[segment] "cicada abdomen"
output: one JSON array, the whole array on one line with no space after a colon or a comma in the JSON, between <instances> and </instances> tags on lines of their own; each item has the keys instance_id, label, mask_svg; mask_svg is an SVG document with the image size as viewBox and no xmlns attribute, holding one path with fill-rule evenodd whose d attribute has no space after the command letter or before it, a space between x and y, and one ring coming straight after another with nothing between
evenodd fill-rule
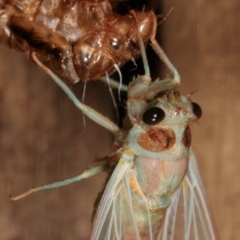
<instances>
[{"instance_id":1,"label":"cicada abdomen","mask_svg":"<svg viewBox=\"0 0 240 240\"><path fill-rule=\"evenodd\" d=\"M111 4L106 0L20 0L3 0L0 4L0 40L12 48L17 49L30 54L34 52L41 62L62 78L74 83L80 80L92 80L112 73L126 62L134 59L140 56L139 37L146 43L149 39L154 38L156 30L156 16L152 11L148 12L143 12L131 11L127 14L122 16L113 12Z\"/></svg>"}]
</instances>

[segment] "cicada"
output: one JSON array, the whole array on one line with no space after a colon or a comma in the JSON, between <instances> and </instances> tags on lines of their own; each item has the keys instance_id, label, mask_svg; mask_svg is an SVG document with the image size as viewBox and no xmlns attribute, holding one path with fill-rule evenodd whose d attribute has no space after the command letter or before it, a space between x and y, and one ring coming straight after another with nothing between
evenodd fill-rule
<instances>
[{"instance_id":1,"label":"cicada","mask_svg":"<svg viewBox=\"0 0 240 240\"><path fill-rule=\"evenodd\" d=\"M190 123L197 121L203 115L200 106L190 100L189 96L180 93L177 89L180 83L180 75L159 45L156 49L163 61L172 73L172 77L151 81L143 40L139 39L145 68L145 75L141 75L132 80L128 86L127 111L127 116L122 129L93 109L81 103L67 85L48 68L35 58L36 62L44 68L73 101L76 106L87 116L97 123L109 130L115 135L116 139L113 146L113 152L98 165L73 178L47 185L34 188L12 199L16 200L38 191L63 186L95 175L104 171L109 171L109 176L106 185L96 203L94 214L93 226L90 238L92 240L151 240L217 240L217 235L213 219L199 172L195 156L191 148L191 140Z\"/></svg>"},{"instance_id":2,"label":"cicada","mask_svg":"<svg viewBox=\"0 0 240 240\"><path fill-rule=\"evenodd\" d=\"M138 40L139 34L145 43L155 41L155 37L157 26L157 18L153 11L146 12L133 10L124 15L120 15L114 12L111 5L108 0L7 0L9 1L0 0L0 42L10 47L24 52L30 56L34 53L43 64L48 66L52 71L63 79L67 80L71 83L75 83L81 80L85 81L97 79L113 73L128 61L133 60L140 56L140 49Z\"/></svg>"}]
</instances>

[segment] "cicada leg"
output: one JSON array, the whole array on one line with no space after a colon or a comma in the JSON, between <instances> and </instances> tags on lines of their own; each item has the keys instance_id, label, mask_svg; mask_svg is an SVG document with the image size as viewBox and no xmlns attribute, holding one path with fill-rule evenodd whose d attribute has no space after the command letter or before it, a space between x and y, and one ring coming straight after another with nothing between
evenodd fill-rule
<instances>
[{"instance_id":1,"label":"cicada leg","mask_svg":"<svg viewBox=\"0 0 240 240\"><path fill-rule=\"evenodd\" d=\"M180 76L177 70L172 63L157 41L155 34L151 36L150 43L152 48L158 56L163 62L170 71L172 75L172 77L160 80L159 78L154 81L151 80L150 70L146 54L145 47L144 43L139 34L138 39L142 58L144 67L145 74L139 76L130 83L128 87L128 97L131 99L137 99L143 101L150 100L154 98L156 94L162 91L173 89L180 85ZM133 11L132 14L135 16L137 23L138 21L136 14ZM155 30L154 33L156 33L157 25L154 26Z\"/></svg>"},{"instance_id":2,"label":"cicada leg","mask_svg":"<svg viewBox=\"0 0 240 240\"><path fill-rule=\"evenodd\" d=\"M48 68L40 61L39 60L35 54L33 52L32 57L32 58L40 68L42 68L54 81L67 95L72 101L78 109L82 111L85 115L93 121L112 132L116 134L117 133L119 132L119 128L117 125L101 114L85 104L79 101L79 100L70 88L65 84L63 80L62 80L52 71Z\"/></svg>"},{"instance_id":3,"label":"cicada leg","mask_svg":"<svg viewBox=\"0 0 240 240\"><path fill-rule=\"evenodd\" d=\"M16 196L9 198L13 201L16 201L37 192L47 190L64 186L80 181L83 179L89 178L102 172L106 170L106 166L104 165L100 165L87 170L82 173L81 174L71 178L45 185L44 185L37 187L32 188L25 192Z\"/></svg>"},{"instance_id":4,"label":"cicada leg","mask_svg":"<svg viewBox=\"0 0 240 240\"><path fill-rule=\"evenodd\" d=\"M126 85L118 83L117 81L107 76L105 77L100 78L100 80L109 85L113 88L118 90L126 92L128 91L128 87Z\"/></svg>"},{"instance_id":5,"label":"cicada leg","mask_svg":"<svg viewBox=\"0 0 240 240\"><path fill-rule=\"evenodd\" d=\"M167 67L173 75L172 82L173 86L175 87L181 84L181 79L180 75L177 70L172 63L157 41L154 35L151 39L151 45L153 49L155 52Z\"/></svg>"}]
</instances>

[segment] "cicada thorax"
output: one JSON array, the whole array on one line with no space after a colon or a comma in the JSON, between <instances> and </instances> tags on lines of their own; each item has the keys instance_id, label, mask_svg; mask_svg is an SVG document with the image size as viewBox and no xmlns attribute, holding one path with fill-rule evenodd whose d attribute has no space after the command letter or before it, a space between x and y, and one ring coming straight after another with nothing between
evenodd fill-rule
<instances>
[{"instance_id":1,"label":"cicada thorax","mask_svg":"<svg viewBox=\"0 0 240 240\"><path fill-rule=\"evenodd\" d=\"M108 0L91 0L87 1L79 0L32 0L26 1L9 0L2 4L1 8L0 25L1 34L0 32L1 41L11 47L27 53L35 53L40 61L41 61L61 77L68 80L72 83L78 82L80 80L92 80L112 73L116 70L116 66L121 66L126 62L134 59L140 56L139 37L146 43L152 37L154 37L156 29L156 15L152 12L144 12L130 11L130 13L122 16L114 13Z\"/></svg>"}]
</instances>

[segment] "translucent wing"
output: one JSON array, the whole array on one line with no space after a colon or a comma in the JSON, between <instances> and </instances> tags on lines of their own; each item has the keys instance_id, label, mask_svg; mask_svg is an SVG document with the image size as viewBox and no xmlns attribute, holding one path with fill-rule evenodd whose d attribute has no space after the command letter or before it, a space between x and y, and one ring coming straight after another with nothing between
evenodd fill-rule
<instances>
[{"instance_id":1,"label":"translucent wing","mask_svg":"<svg viewBox=\"0 0 240 240\"><path fill-rule=\"evenodd\" d=\"M130 184L132 177L134 177L134 171L132 168L132 163L130 162L120 160L111 177L108 183L103 196L100 203L94 223L94 225L91 236L91 240L117 240L128 239L141 240L138 223L138 208L134 204L136 201L136 195L137 195L138 201L144 203L140 206L144 205L143 209L139 209L143 213L148 215L149 213L146 206L146 201L144 197L140 197L132 191ZM153 240L152 236L151 225L150 221L147 225L149 226L144 234L148 235L146 239Z\"/></svg>"},{"instance_id":2,"label":"translucent wing","mask_svg":"<svg viewBox=\"0 0 240 240\"><path fill-rule=\"evenodd\" d=\"M192 150L190 154L189 167L188 171L182 186L178 190L174 196L172 202L167 211L166 216L164 223L163 229L162 229L158 239L161 240L178 240L176 239L185 240L217 240L213 218L202 182L195 157Z\"/></svg>"},{"instance_id":3,"label":"translucent wing","mask_svg":"<svg viewBox=\"0 0 240 240\"><path fill-rule=\"evenodd\" d=\"M95 240L99 239L104 240L127 240L125 239L137 240L213 240L217 239L214 229L213 219L210 211L205 193L198 169L195 157L191 151L190 157L189 168L187 174L181 187L177 190L172 199L171 205L168 207L162 228L157 229L159 233L157 237L155 234L156 227L151 222L150 213L147 207L147 203L145 197L133 190L131 183L135 176L131 161L120 161L113 173L108 183L101 201L94 224L91 239ZM142 221L142 216L145 216L144 228L143 232L141 227Z\"/></svg>"}]
</instances>

